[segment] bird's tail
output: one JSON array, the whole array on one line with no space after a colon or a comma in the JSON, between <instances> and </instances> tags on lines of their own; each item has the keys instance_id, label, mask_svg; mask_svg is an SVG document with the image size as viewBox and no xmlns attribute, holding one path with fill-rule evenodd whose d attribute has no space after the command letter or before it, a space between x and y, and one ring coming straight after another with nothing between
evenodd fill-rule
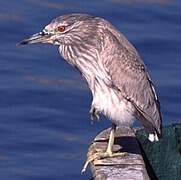
<instances>
[{"instance_id":1,"label":"bird's tail","mask_svg":"<svg viewBox=\"0 0 181 180\"><path fill-rule=\"evenodd\" d=\"M150 106L146 109L143 110L140 108L134 103L133 104L136 110L137 110L136 114L136 118L140 119L148 135L148 139L152 142L154 141L158 141L161 136L162 132L161 127L162 119L160 111L160 108L159 101L158 101L155 103L150 107Z\"/></svg>"}]
</instances>

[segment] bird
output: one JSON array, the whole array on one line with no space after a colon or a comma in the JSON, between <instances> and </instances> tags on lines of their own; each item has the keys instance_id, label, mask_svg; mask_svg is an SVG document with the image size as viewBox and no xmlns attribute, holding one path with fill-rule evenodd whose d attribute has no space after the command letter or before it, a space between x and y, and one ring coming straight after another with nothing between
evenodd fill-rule
<instances>
[{"instance_id":1,"label":"bird","mask_svg":"<svg viewBox=\"0 0 181 180\"><path fill-rule=\"evenodd\" d=\"M126 126L131 127L136 119L140 121L146 132L150 141L158 141L161 136L162 118L160 107L160 103L153 84L146 66L136 49L118 29L105 19L100 17L79 13L68 14L62 15L54 19L39 32L21 41L18 45L26 45L38 43L48 43L58 46L58 50L60 54L66 61L80 72L87 82L92 94L92 102L90 110L91 119L98 120L99 118L99 114L102 114L110 119L112 123L108 144L105 152L97 152L92 156L87 158L83 171L84 171L89 163L97 159L117 156L125 154L122 152L113 152L113 148L116 128L119 127Z\"/></svg>"}]
</instances>

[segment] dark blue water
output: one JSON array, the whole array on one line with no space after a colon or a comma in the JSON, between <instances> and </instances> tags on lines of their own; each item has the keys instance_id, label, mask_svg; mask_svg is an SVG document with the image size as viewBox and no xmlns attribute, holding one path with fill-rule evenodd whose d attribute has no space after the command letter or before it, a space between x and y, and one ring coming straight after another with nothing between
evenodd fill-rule
<instances>
[{"instance_id":1,"label":"dark blue water","mask_svg":"<svg viewBox=\"0 0 181 180\"><path fill-rule=\"evenodd\" d=\"M26 37L39 31L55 17L66 13L75 12L90 13L90 14L103 17L110 21L124 33L131 42L135 45L148 67L157 89L161 101L164 123L164 125L174 122L181 122L181 22L181 0L172 1L166 0L150 0L146 3L142 0L133 0L127 1L123 0L83 1L64 0L60 1L56 0L32 0L4 1L0 0L0 5L0 179L12 180L54 180L71 179L78 180L91 178L90 172L83 176L80 175L80 171L84 162L89 144L98 132L110 125L110 121L104 120L94 125L90 125L90 118L88 113L91 102L91 95L85 83L77 72L64 61L59 55L56 47L49 45L37 45L25 47L16 47L16 43Z\"/></svg>"}]
</instances>

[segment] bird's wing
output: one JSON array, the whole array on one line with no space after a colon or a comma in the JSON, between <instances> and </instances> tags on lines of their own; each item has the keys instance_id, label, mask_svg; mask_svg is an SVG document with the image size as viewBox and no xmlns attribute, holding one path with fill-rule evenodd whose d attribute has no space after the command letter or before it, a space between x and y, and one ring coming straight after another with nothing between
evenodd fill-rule
<instances>
[{"instance_id":1,"label":"bird's wing","mask_svg":"<svg viewBox=\"0 0 181 180\"><path fill-rule=\"evenodd\" d=\"M155 130L160 134L161 119L160 108L159 102L152 82L151 81L145 66L143 62L137 54L131 52L123 46L118 48L117 46L111 50L111 54L104 57L104 62L105 68L110 77L111 81L113 87L119 90L123 97L132 103L136 110L136 117L140 119L145 127L149 132L155 132Z\"/></svg>"}]
</instances>

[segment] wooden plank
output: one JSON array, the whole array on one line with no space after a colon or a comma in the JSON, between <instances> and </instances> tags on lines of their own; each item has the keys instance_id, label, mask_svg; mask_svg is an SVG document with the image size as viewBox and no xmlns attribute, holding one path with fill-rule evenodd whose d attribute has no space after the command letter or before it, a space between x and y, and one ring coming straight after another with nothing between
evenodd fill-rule
<instances>
[{"instance_id":1,"label":"wooden plank","mask_svg":"<svg viewBox=\"0 0 181 180\"><path fill-rule=\"evenodd\" d=\"M128 154L127 156L121 157L107 158L99 160L95 160L95 161L91 163L91 169L95 180L119 180L117 179L124 180L150 180L150 179L147 173L144 161L142 157L140 149L137 141L135 137L134 131L133 129L124 127L125 128L118 128L116 131L116 135L114 147L113 146L114 151L127 152ZM97 136L89 148L88 155L93 154L98 151L105 151L107 146L109 136L110 132L110 129L106 129Z\"/></svg>"}]
</instances>

